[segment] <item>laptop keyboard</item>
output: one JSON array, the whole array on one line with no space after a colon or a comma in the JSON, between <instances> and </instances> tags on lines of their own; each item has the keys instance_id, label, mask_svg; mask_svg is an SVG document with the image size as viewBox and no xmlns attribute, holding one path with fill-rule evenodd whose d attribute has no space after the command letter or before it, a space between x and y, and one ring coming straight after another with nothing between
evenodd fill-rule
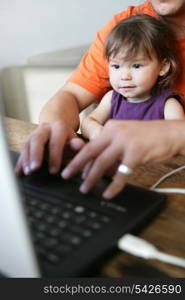
<instances>
[{"instance_id":1,"label":"laptop keyboard","mask_svg":"<svg viewBox=\"0 0 185 300\"><path fill-rule=\"evenodd\" d=\"M48 195L41 194L40 198L38 198L38 191L36 196L34 191L30 189L26 186L24 193L26 200L26 211L33 235L33 241L35 245L37 254L41 259L45 259L52 264L57 264L62 260L72 251L80 247L82 243L88 242L88 239L93 238L99 231L104 229L112 219L112 216L108 216L98 211L90 209L82 205L76 205L73 203L60 200L60 207L57 202L46 202Z\"/></svg>"},{"instance_id":2,"label":"laptop keyboard","mask_svg":"<svg viewBox=\"0 0 185 300\"><path fill-rule=\"evenodd\" d=\"M91 266L92 269L105 259L106 255L116 249L118 239L124 234L137 229L137 231L155 214L160 210L165 202L164 194L160 194L131 185L127 185L125 189L112 201L107 201L102 199L101 195L109 181L103 179L88 195L84 195L79 192L79 187L82 181L80 174L74 177L70 180L62 180L60 174L53 176L49 174L47 165L43 164L42 168L35 172L30 176L17 176L17 182L22 192L20 199L25 199L24 207L28 217L27 219L30 224L32 239L34 243L39 262L38 266L42 275L48 277L77 277L91 274ZM11 151L13 166L17 160L18 154Z\"/></svg>"}]
</instances>

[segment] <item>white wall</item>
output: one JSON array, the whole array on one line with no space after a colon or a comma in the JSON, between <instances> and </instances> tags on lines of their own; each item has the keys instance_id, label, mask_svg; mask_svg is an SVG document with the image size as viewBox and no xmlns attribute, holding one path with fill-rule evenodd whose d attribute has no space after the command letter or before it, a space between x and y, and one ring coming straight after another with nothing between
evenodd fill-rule
<instances>
[{"instance_id":1,"label":"white wall","mask_svg":"<svg viewBox=\"0 0 185 300\"><path fill-rule=\"evenodd\" d=\"M7 66L21 64L25 64L28 57L40 53L57 50L63 48L69 47L91 42L97 30L107 22L112 15L119 12L128 6L144 2L144 0L57 0L0 0L0 39L1 43L0 50L0 68Z\"/></svg>"}]
</instances>

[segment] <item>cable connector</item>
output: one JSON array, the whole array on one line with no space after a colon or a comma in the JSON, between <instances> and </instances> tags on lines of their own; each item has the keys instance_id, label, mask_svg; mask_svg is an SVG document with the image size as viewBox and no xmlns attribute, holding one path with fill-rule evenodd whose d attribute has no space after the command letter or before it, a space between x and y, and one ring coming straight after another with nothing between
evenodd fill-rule
<instances>
[{"instance_id":1,"label":"cable connector","mask_svg":"<svg viewBox=\"0 0 185 300\"><path fill-rule=\"evenodd\" d=\"M179 266L185 268L185 259L163 253L159 251L158 250L155 246L148 242L138 237L134 236L130 234L125 234L123 237L118 240L118 248L123 251L127 252L135 256L141 257L145 259L157 259L161 261Z\"/></svg>"}]
</instances>

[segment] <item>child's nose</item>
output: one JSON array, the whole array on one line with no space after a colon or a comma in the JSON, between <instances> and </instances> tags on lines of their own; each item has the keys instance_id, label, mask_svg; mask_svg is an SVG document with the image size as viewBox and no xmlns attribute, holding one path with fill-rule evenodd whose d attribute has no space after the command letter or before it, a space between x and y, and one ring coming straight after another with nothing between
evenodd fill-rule
<instances>
[{"instance_id":1,"label":"child's nose","mask_svg":"<svg viewBox=\"0 0 185 300\"><path fill-rule=\"evenodd\" d=\"M128 68L124 68L122 71L121 78L123 80L130 80L131 78L131 73L129 69Z\"/></svg>"}]
</instances>

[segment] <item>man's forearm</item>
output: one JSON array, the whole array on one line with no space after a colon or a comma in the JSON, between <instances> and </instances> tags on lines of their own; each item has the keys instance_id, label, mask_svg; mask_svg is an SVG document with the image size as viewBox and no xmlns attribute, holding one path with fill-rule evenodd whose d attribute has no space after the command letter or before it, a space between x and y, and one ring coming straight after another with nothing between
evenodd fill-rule
<instances>
[{"instance_id":1,"label":"man's forearm","mask_svg":"<svg viewBox=\"0 0 185 300\"><path fill-rule=\"evenodd\" d=\"M177 149L177 154L185 155L185 121L183 120L171 120L173 121L169 121L171 126L171 128L169 128L169 132L171 133L172 137L174 140L174 144L176 145ZM175 140L176 138L176 142Z\"/></svg>"},{"instance_id":2,"label":"man's forearm","mask_svg":"<svg viewBox=\"0 0 185 300\"><path fill-rule=\"evenodd\" d=\"M63 90L60 90L54 97L50 99L48 103L44 106L40 113L39 119L39 123L49 123L61 120L65 122L66 124L67 125L75 130L77 130L79 126L79 110L75 96L71 93L67 91Z\"/></svg>"},{"instance_id":3,"label":"man's forearm","mask_svg":"<svg viewBox=\"0 0 185 300\"><path fill-rule=\"evenodd\" d=\"M43 108L40 114L39 122L42 123L46 122L47 123L52 123L56 121L63 121L68 127L72 129L77 130L79 126L79 113L88 106L97 100L96 96L91 93L87 90L71 82L67 82L54 96Z\"/></svg>"}]
</instances>

